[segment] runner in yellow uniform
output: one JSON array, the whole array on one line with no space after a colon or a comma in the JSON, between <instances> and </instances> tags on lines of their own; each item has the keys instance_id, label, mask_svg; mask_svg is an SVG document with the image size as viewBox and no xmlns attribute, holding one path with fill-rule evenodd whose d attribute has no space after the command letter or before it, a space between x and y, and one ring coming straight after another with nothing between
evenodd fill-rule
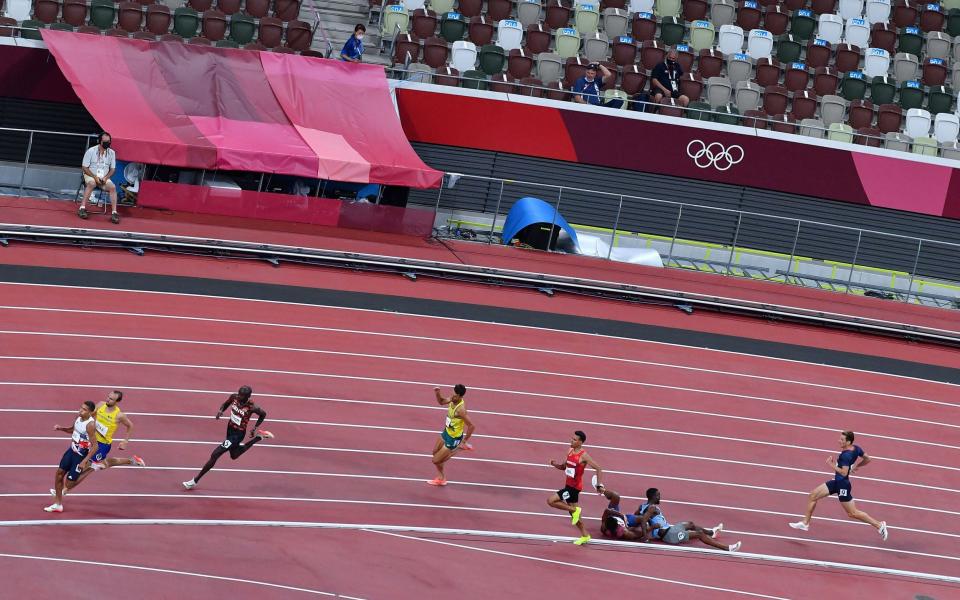
<instances>
[{"instance_id":1,"label":"runner in yellow uniform","mask_svg":"<svg viewBox=\"0 0 960 600\"><path fill-rule=\"evenodd\" d=\"M445 486L447 482L444 472L444 464L460 449L473 450L468 441L474 432L475 426L468 417L464 397L467 388L462 384L457 384L454 388L454 394L449 398L443 397L440 393L440 388L435 388L436 400L442 406L447 406L447 415L445 427L435 445L433 452L433 463L439 476L427 483L436 486Z\"/></svg>"},{"instance_id":2,"label":"runner in yellow uniform","mask_svg":"<svg viewBox=\"0 0 960 600\"><path fill-rule=\"evenodd\" d=\"M125 428L126 437L118 444L121 451L126 449L133 429L133 424L120 409L118 403L123 399L123 393L115 390L108 395L105 401L100 403L94 412L97 443L97 450L88 466L81 472L71 490L78 485L92 472L115 466L126 465L135 465L144 467L146 462L140 457L135 455L131 458L107 458L112 446L113 438L118 426L122 424Z\"/></svg>"}]
</instances>

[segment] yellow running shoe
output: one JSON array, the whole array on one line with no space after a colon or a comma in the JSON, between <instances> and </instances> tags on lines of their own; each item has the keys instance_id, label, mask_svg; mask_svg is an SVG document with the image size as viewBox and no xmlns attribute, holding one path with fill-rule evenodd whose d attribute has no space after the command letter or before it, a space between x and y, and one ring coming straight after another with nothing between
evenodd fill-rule
<instances>
[{"instance_id":1,"label":"yellow running shoe","mask_svg":"<svg viewBox=\"0 0 960 600\"><path fill-rule=\"evenodd\" d=\"M581 507L577 507L571 516L572 518L572 524L576 525L580 520L582 509Z\"/></svg>"},{"instance_id":2,"label":"yellow running shoe","mask_svg":"<svg viewBox=\"0 0 960 600\"><path fill-rule=\"evenodd\" d=\"M581 537L574 541L573 543L576 545L583 545L590 541L591 540L591 536L587 535L582 537Z\"/></svg>"}]
</instances>

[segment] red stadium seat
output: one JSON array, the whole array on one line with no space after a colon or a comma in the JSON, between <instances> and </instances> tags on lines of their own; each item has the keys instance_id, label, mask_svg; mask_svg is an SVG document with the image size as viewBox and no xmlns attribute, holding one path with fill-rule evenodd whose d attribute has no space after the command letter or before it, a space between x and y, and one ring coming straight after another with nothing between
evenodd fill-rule
<instances>
[{"instance_id":1,"label":"red stadium seat","mask_svg":"<svg viewBox=\"0 0 960 600\"><path fill-rule=\"evenodd\" d=\"M784 85L788 91L794 92L801 91L806 89L810 79L809 71L803 63L793 63L786 67L784 81Z\"/></svg>"},{"instance_id":2,"label":"red stadium seat","mask_svg":"<svg viewBox=\"0 0 960 600\"><path fill-rule=\"evenodd\" d=\"M551 33L545 29L542 24L534 24L527 27L526 43L526 47L529 53L536 55L544 52L548 52L551 41Z\"/></svg>"},{"instance_id":3,"label":"red stadium seat","mask_svg":"<svg viewBox=\"0 0 960 600\"><path fill-rule=\"evenodd\" d=\"M546 12L544 22L549 29L554 30L568 26L570 19L571 11L568 5L566 5L560 0L549 0L546 6Z\"/></svg>"},{"instance_id":4,"label":"red stadium seat","mask_svg":"<svg viewBox=\"0 0 960 600\"><path fill-rule=\"evenodd\" d=\"M424 41L423 52L423 62L432 68L439 69L445 66L448 59L449 49L446 40L438 36L433 36Z\"/></svg>"},{"instance_id":5,"label":"red stadium seat","mask_svg":"<svg viewBox=\"0 0 960 600\"><path fill-rule=\"evenodd\" d=\"M865 127L863 128L857 129L857 134L854 139L854 143L874 147L882 147L883 143L883 133L878 128L870 127Z\"/></svg>"},{"instance_id":6,"label":"red stadium seat","mask_svg":"<svg viewBox=\"0 0 960 600\"><path fill-rule=\"evenodd\" d=\"M275 0L274 7L274 16L284 22L299 18L300 6L300 0Z\"/></svg>"},{"instance_id":7,"label":"red stadium seat","mask_svg":"<svg viewBox=\"0 0 960 600\"><path fill-rule=\"evenodd\" d=\"M898 40L897 30L889 23L875 23L871 29L871 36L870 41L871 47L880 48L885 50L893 56L896 52L895 48Z\"/></svg>"},{"instance_id":8,"label":"red stadium seat","mask_svg":"<svg viewBox=\"0 0 960 600\"><path fill-rule=\"evenodd\" d=\"M839 76L836 69L829 67L823 67L815 69L814 82L813 88L817 95L823 96L836 94L839 83Z\"/></svg>"},{"instance_id":9,"label":"red stadium seat","mask_svg":"<svg viewBox=\"0 0 960 600\"><path fill-rule=\"evenodd\" d=\"M75 27L83 26L87 20L87 6L85 0L65 0L62 10L62 20L67 23Z\"/></svg>"},{"instance_id":10,"label":"red stadium seat","mask_svg":"<svg viewBox=\"0 0 960 600\"><path fill-rule=\"evenodd\" d=\"M458 0L457 5L457 12L469 19L480 16L483 5L483 0Z\"/></svg>"},{"instance_id":11,"label":"red stadium seat","mask_svg":"<svg viewBox=\"0 0 960 600\"><path fill-rule=\"evenodd\" d=\"M798 121L805 119L814 118L818 107L819 99L815 92L807 90L799 92L793 93L792 109L790 114Z\"/></svg>"},{"instance_id":12,"label":"red stadium seat","mask_svg":"<svg viewBox=\"0 0 960 600\"><path fill-rule=\"evenodd\" d=\"M894 0L891 17L892 24L897 28L902 28L915 25L917 20L918 14L917 4L910 0Z\"/></svg>"},{"instance_id":13,"label":"red stadium seat","mask_svg":"<svg viewBox=\"0 0 960 600\"><path fill-rule=\"evenodd\" d=\"M459 72L455 69L451 67L443 67L438 69L434 75L434 83L438 85L444 85L454 87L459 87L460 83Z\"/></svg>"},{"instance_id":14,"label":"red stadium seat","mask_svg":"<svg viewBox=\"0 0 960 600\"><path fill-rule=\"evenodd\" d=\"M874 105L868 100L854 100L850 105L848 116L848 123L853 129L858 130L863 128L872 126L874 117Z\"/></svg>"},{"instance_id":15,"label":"red stadium seat","mask_svg":"<svg viewBox=\"0 0 960 600\"><path fill-rule=\"evenodd\" d=\"M829 44L823 45L817 43L817 40L811 40L807 47L806 62L807 66L814 69L828 66L831 62L832 51Z\"/></svg>"},{"instance_id":16,"label":"red stadium seat","mask_svg":"<svg viewBox=\"0 0 960 600\"><path fill-rule=\"evenodd\" d=\"M794 134L797 132L797 120L792 114L783 114L781 115L775 115L770 117L771 120L770 129L778 132Z\"/></svg>"},{"instance_id":17,"label":"red stadium seat","mask_svg":"<svg viewBox=\"0 0 960 600\"><path fill-rule=\"evenodd\" d=\"M780 63L776 59L768 58L763 58L757 61L756 68L756 75L755 82L762 87L766 88L768 86L779 84L782 73L782 69Z\"/></svg>"},{"instance_id":18,"label":"red stadium seat","mask_svg":"<svg viewBox=\"0 0 960 600\"><path fill-rule=\"evenodd\" d=\"M788 28L790 19L788 14L781 6L775 5L768 7L765 13L763 25L766 30L776 37L785 34Z\"/></svg>"},{"instance_id":19,"label":"red stadium seat","mask_svg":"<svg viewBox=\"0 0 960 600\"><path fill-rule=\"evenodd\" d=\"M138 2L120 2L118 10L118 15L117 26L125 31L133 33L141 30L144 17L142 5Z\"/></svg>"},{"instance_id":20,"label":"red stadium seat","mask_svg":"<svg viewBox=\"0 0 960 600\"><path fill-rule=\"evenodd\" d=\"M698 71L702 78L707 79L713 77L720 76L722 70L724 66L724 56L719 50L713 49L705 49L700 51L698 66Z\"/></svg>"},{"instance_id":21,"label":"red stadium seat","mask_svg":"<svg viewBox=\"0 0 960 600\"><path fill-rule=\"evenodd\" d=\"M494 92L507 93L511 94L516 93L517 89L516 82L506 73L501 73L496 75L491 75L488 85L488 89Z\"/></svg>"},{"instance_id":22,"label":"red stadium seat","mask_svg":"<svg viewBox=\"0 0 960 600\"><path fill-rule=\"evenodd\" d=\"M631 30L633 38L639 43L654 40L656 36L657 26L657 22L651 18L642 16L638 13L634 15L631 25Z\"/></svg>"},{"instance_id":23,"label":"red stadium seat","mask_svg":"<svg viewBox=\"0 0 960 600\"><path fill-rule=\"evenodd\" d=\"M220 41L226 37L227 27L226 16L221 11L214 9L210 9L203 13L202 30L202 36L213 42Z\"/></svg>"},{"instance_id":24,"label":"red stadium seat","mask_svg":"<svg viewBox=\"0 0 960 600\"><path fill-rule=\"evenodd\" d=\"M739 26L747 33L751 30L760 28L761 21L763 16L758 3L754 0L741 0L738 7L736 23Z\"/></svg>"},{"instance_id":25,"label":"red stadium seat","mask_svg":"<svg viewBox=\"0 0 960 600\"><path fill-rule=\"evenodd\" d=\"M431 37L435 34L437 25L437 16L431 11L421 8L413 12L412 19L412 34L419 39L427 39Z\"/></svg>"},{"instance_id":26,"label":"red stadium seat","mask_svg":"<svg viewBox=\"0 0 960 600\"><path fill-rule=\"evenodd\" d=\"M146 28L150 32L159 36L167 34L169 32L172 20L171 12L169 7L163 4L152 4L147 7Z\"/></svg>"},{"instance_id":27,"label":"red stadium seat","mask_svg":"<svg viewBox=\"0 0 960 600\"><path fill-rule=\"evenodd\" d=\"M525 77L520 80L520 84L518 92L521 95L536 97L541 97L543 92L542 88L543 86L543 82L537 78L531 77Z\"/></svg>"},{"instance_id":28,"label":"red stadium seat","mask_svg":"<svg viewBox=\"0 0 960 600\"><path fill-rule=\"evenodd\" d=\"M511 76L515 79L522 80L529 77L532 72L534 63L531 55L522 49L513 49L509 51L507 69Z\"/></svg>"},{"instance_id":29,"label":"red stadium seat","mask_svg":"<svg viewBox=\"0 0 960 600\"><path fill-rule=\"evenodd\" d=\"M271 17L265 17L260 19L258 41L265 47L269 49L279 46L281 43L283 31L283 26L282 22L279 18Z\"/></svg>"},{"instance_id":30,"label":"red stadium seat","mask_svg":"<svg viewBox=\"0 0 960 600\"><path fill-rule=\"evenodd\" d=\"M741 124L744 126L756 129L768 129L768 115L762 110L748 110L743 113L743 117Z\"/></svg>"},{"instance_id":31,"label":"red stadium seat","mask_svg":"<svg viewBox=\"0 0 960 600\"><path fill-rule=\"evenodd\" d=\"M612 48L612 54L614 62L619 66L627 66L635 63L637 58L638 50L637 44L629 36L625 36L614 40Z\"/></svg>"},{"instance_id":32,"label":"red stadium seat","mask_svg":"<svg viewBox=\"0 0 960 600\"><path fill-rule=\"evenodd\" d=\"M694 102L700 100L704 87L704 83L700 75L696 73L691 73L687 72L681 78L679 84L679 90L681 94L687 96L690 102Z\"/></svg>"},{"instance_id":33,"label":"red stadium seat","mask_svg":"<svg viewBox=\"0 0 960 600\"><path fill-rule=\"evenodd\" d=\"M633 65L624 68L622 78L621 89L631 97L643 90L646 85L648 76L647 72L637 65Z\"/></svg>"},{"instance_id":34,"label":"red stadium seat","mask_svg":"<svg viewBox=\"0 0 960 600\"><path fill-rule=\"evenodd\" d=\"M882 133L897 132L901 131L902 109L898 104L885 104L878 106L877 127Z\"/></svg>"},{"instance_id":35,"label":"red stadium seat","mask_svg":"<svg viewBox=\"0 0 960 600\"><path fill-rule=\"evenodd\" d=\"M777 85L774 85L765 87L762 106L765 113L769 115L779 115L785 113L788 105L788 93L785 87Z\"/></svg>"},{"instance_id":36,"label":"red stadium seat","mask_svg":"<svg viewBox=\"0 0 960 600\"><path fill-rule=\"evenodd\" d=\"M662 116L681 117L685 116L685 110L679 105L675 99L668 97L664 97L659 101L658 111Z\"/></svg>"},{"instance_id":37,"label":"red stadium seat","mask_svg":"<svg viewBox=\"0 0 960 600\"><path fill-rule=\"evenodd\" d=\"M862 54L861 48L847 43L838 44L836 51L835 66L838 72L842 73L859 70Z\"/></svg>"},{"instance_id":38,"label":"red stadium seat","mask_svg":"<svg viewBox=\"0 0 960 600\"><path fill-rule=\"evenodd\" d=\"M514 4L509 0L488 0L487 13L487 18L491 21L496 22L501 20L510 18L511 12Z\"/></svg>"},{"instance_id":39,"label":"red stadium seat","mask_svg":"<svg viewBox=\"0 0 960 600\"><path fill-rule=\"evenodd\" d=\"M468 39L476 45L478 49L485 45L491 44L494 36L494 27L492 23L487 21L483 16L473 16L470 21L468 32Z\"/></svg>"},{"instance_id":40,"label":"red stadium seat","mask_svg":"<svg viewBox=\"0 0 960 600\"><path fill-rule=\"evenodd\" d=\"M683 0L683 16L685 21L690 22L699 20L708 19L707 14L709 10L709 4L704 0Z\"/></svg>"}]
</instances>

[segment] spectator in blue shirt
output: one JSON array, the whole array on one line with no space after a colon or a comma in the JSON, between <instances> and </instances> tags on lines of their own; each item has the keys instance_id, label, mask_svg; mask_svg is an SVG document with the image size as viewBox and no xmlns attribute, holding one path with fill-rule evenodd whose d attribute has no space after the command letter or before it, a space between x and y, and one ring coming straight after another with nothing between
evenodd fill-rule
<instances>
[{"instance_id":1,"label":"spectator in blue shirt","mask_svg":"<svg viewBox=\"0 0 960 600\"><path fill-rule=\"evenodd\" d=\"M578 103L595 105L596 106L606 106L612 108L620 108L624 102L620 99L612 100L606 103L602 102L601 87L608 82L613 75L608 68L601 64L593 63L587 66L586 74L576 81L573 87L574 101ZM603 74L601 79L597 78L598 70Z\"/></svg>"},{"instance_id":2,"label":"spectator in blue shirt","mask_svg":"<svg viewBox=\"0 0 960 600\"><path fill-rule=\"evenodd\" d=\"M340 54L340 59L344 61L357 63L362 62L362 56L364 51L363 42L362 42L366 29L363 24L356 24L353 35L346 41Z\"/></svg>"}]
</instances>

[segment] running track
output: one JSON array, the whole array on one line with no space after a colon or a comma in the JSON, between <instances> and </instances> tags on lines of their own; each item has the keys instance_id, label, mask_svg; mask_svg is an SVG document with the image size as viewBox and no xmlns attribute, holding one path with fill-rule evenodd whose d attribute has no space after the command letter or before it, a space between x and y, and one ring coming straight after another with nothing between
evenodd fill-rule
<instances>
[{"instance_id":1,"label":"running track","mask_svg":"<svg viewBox=\"0 0 960 600\"><path fill-rule=\"evenodd\" d=\"M0 568L17 594L102 598L94 581L110 581L116 596L171 598L186 589L193 597L295 597L322 594L356 598L490 597L498 593L537 599L578 592L633 597L638 591L665 596L812 598L846 589L846 597L958 598L959 583L871 568L957 578L960 573L960 412L953 385L827 366L636 340L374 311L209 297L0 283L0 436L4 534L0 539ZM585 429L591 452L607 471L606 482L635 503L647 486L661 487L668 519L726 524L726 540L743 540L745 555L672 551L659 545L570 545L574 528L544 503L563 478L546 463L562 456L572 429ZM130 450L145 457L149 469L117 469L93 476L66 501L67 512L52 517L41 511L67 438L51 428L69 423L82 399L98 400L114 387L127 391L124 407L138 427ZM844 520L834 500L823 501L808 535L787 528L802 508L806 492L824 479L839 428L851 427L876 462L855 479L859 507L892 525L886 544L867 526ZM224 424L211 418L226 394L245 382L253 387L277 438L258 446L235 463L225 457L193 493L181 489L222 436ZM474 451L449 464L450 486L437 490L423 483L433 475L428 455L444 415L432 401L432 386L461 382L469 386L468 403L478 427ZM925 360L925 349L832 332L829 343ZM391 293L396 279L337 272L338 280ZM675 317L663 308L631 307L631 320L658 322ZM587 492L582 502L594 535L603 502ZM102 577L78 588L77 567ZM577 298L586 312L612 304ZM713 329L732 326L744 322L717 316ZM780 329L784 343L797 338L797 327ZM849 567L815 567L802 561L841 563ZM950 358L943 349L930 351L940 364ZM167 269L181 258L152 258ZM430 531L396 531L384 526L421 527ZM44 250L53 260L70 251ZM224 277L241 270L226 263ZM478 288L439 282L437 287ZM97 266L105 253L90 252Z\"/></svg>"}]
</instances>

